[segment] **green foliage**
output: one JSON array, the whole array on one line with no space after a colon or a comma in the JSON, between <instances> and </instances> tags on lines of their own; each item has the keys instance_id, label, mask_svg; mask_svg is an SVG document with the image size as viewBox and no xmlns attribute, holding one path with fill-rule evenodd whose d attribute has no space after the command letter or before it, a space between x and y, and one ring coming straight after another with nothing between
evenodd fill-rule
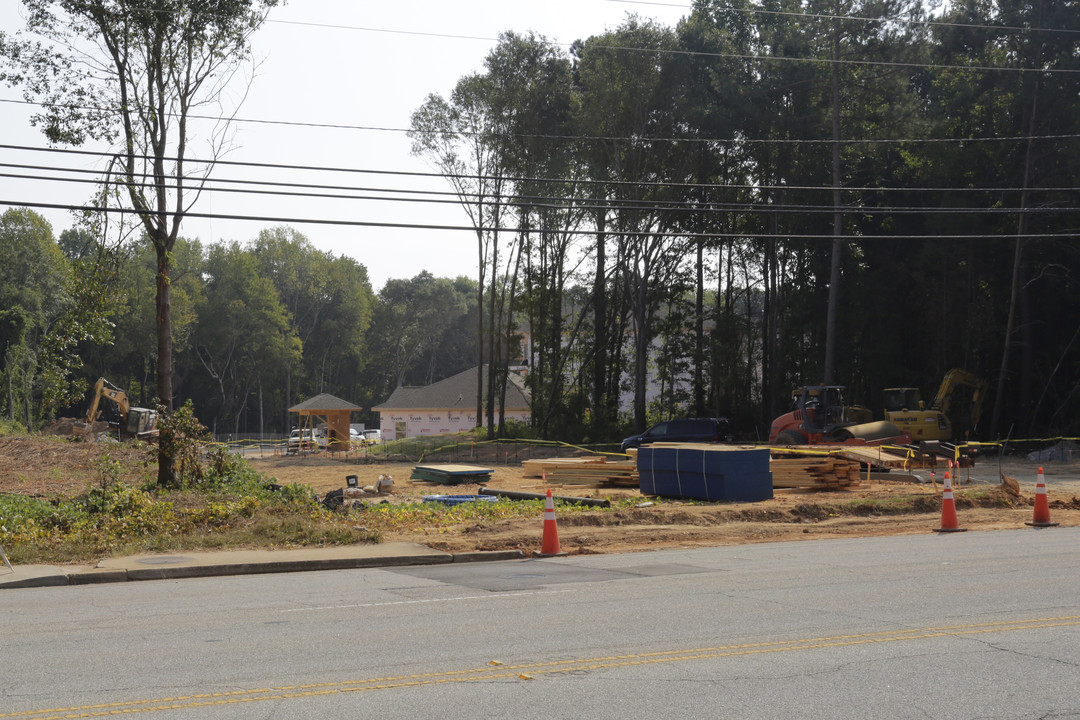
<instances>
[{"instance_id":1,"label":"green foliage","mask_svg":"<svg viewBox=\"0 0 1080 720\"><path fill-rule=\"evenodd\" d=\"M299 340L286 348L277 366L259 368L259 391L276 399L274 426L289 431L289 419L285 410L298 398L328 391L350 401L358 401L358 379L368 358L367 347L373 344L367 332L373 317L375 300L364 267L353 259L318 250L306 236L291 228L279 227L261 231L250 248L259 276L269 280L286 315L289 336ZM386 398L381 395L368 404L374 404Z\"/></svg>"},{"instance_id":2,"label":"green foliage","mask_svg":"<svg viewBox=\"0 0 1080 720\"><path fill-rule=\"evenodd\" d=\"M402 385L427 385L468 368L475 362L475 338L470 328L462 326L461 320L470 317L469 309L475 306L475 286L471 283L459 283L446 278L436 278L426 271L408 280L389 280L378 294L370 343L372 350L367 359L370 376L381 394L387 395L395 388ZM461 343L455 353L448 354L456 336L467 336L471 342Z\"/></svg>"},{"instance_id":3,"label":"green foliage","mask_svg":"<svg viewBox=\"0 0 1080 720\"><path fill-rule=\"evenodd\" d=\"M534 431L543 437L612 439L629 398L636 430L654 418L692 412L733 417L740 434L762 437L794 386L823 380L832 251L834 181L841 188L841 242L836 381L851 386L853 400L878 408L881 387L918 384L928 396L946 369L960 365L987 379L1001 377L999 414L1030 432L1075 433L1080 415L1077 283L1080 254L1073 239L1075 194L1062 179L1080 177L1077 34L1045 30L1071 26L1076 0L1055 3L952 2L941 8L941 24L927 25L923 7L907 0L861 0L788 6L699 0L674 30L636 17L563 50L535 34L504 33L479 72L462 77L447 97L432 95L413 113L412 148L445 172L476 229L478 278L450 280L422 275L388 282L376 298L361 262L318 250L318 240L284 227L263 230L251 244L205 248L181 240L157 253L165 228L150 227L115 279L123 294L113 346L103 347L107 327L70 309L90 305L107 279L61 280L79 271L91 238L81 231L60 235L65 258L38 241L52 233L27 210L9 216L18 236L38 240L0 250L0 364L5 414L31 426L74 395L66 383L81 358L149 405L158 360L153 300L159 260L171 263L171 331L183 390L214 432L288 432L290 404L323 391L371 408L400 384L425 385L478 363L528 362ZM122 108L67 59L20 41L6 43L8 79L23 83L39 99L79 99L49 105L42 119L54 140L77 140L95 127L85 107L131 111L136 122L172 111L146 102ZM269 3L219 1L220 18L208 25L184 4L163 28L177 43L232 51L210 56L229 65ZM136 3L26 1L31 25L50 37L97 36L112 30L83 13L107 5L142 30L147 16ZM832 176L832 130L839 131L839 175ZM204 461L203 478L231 474ZM64 24L64 6L79 20Z\"/></svg>"},{"instance_id":4,"label":"green foliage","mask_svg":"<svg viewBox=\"0 0 1080 720\"><path fill-rule=\"evenodd\" d=\"M505 423L501 438L506 439L538 439L537 430L527 423L512 419L507 419Z\"/></svg>"},{"instance_id":5,"label":"green foliage","mask_svg":"<svg viewBox=\"0 0 1080 720\"><path fill-rule=\"evenodd\" d=\"M234 485L239 488L247 488L250 492L260 481L260 476L241 457L230 452L226 447L212 444L212 438L207 428L195 417L192 404L189 399L182 407L167 415L159 413L160 442L168 442L170 456L174 458L175 464L176 489L189 488L211 488ZM157 447L147 446L148 463L157 458Z\"/></svg>"},{"instance_id":6,"label":"green foliage","mask_svg":"<svg viewBox=\"0 0 1080 720\"><path fill-rule=\"evenodd\" d=\"M94 461L94 469L97 476L98 484L99 489L104 490L120 483L122 475L123 467L121 462L113 458L107 449Z\"/></svg>"},{"instance_id":7,"label":"green foliage","mask_svg":"<svg viewBox=\"0 0 1080 720\"><path fill-rule=\"evenodd\" d=\"M6 406L8 417L19 417L26 427L33 427L84 392L85 386L75 374L82 365L75 347L82 342L102 342L108 339L109 295L101 264L95 260L68 261L54 240L50 226L40 215L26 209L10 209L0 219L0 384L8 390L1 407Z\"/></svg>"},{"instance_id":8,"label":"green foliage","mask_svg":"<svg viewBox=\"0 0 1080 720\"><path fill-rule=\"evenodd\" d=\"M225 547L355 543L379 541L379 532L359 527L352 519L321 507L307 486L276 486L239 459L207 472L198 488L168 490L154 484L141 489L121 481L121 465L105 451L94 463L96 479L80 497L43 499L11 494L0 494L0 540L14 563L89 561L109 554Z\"/></svg>"},{"instance_id":9,"label":"green foliage","mask_svg":"<svg viewBox=\"0 0 1080 720\"><path fill-rule=\"evenodd\" d=\"M21 435L26 433L26 429L25 426L18 422L9 418L0 416L0 437L12 435Z\"/></svg>"},{"instance_id":10,"label":"green foliage","mask_svg":"<svg viewBox=\"0 0 1080 720\"><path fill-rule=\"evenodd\" d=\"M301 342L295 328L290 327L288 314L270 278L259 274L257 256L236 243L211 246L204 268L205 293L198 310L198 321L193 337L193 350L215 393L215 402L204 410L224 422L234 426L238 414L259 382L282 376L282 370L297 365L301 359Z\"/></svg>"}]
</instances>

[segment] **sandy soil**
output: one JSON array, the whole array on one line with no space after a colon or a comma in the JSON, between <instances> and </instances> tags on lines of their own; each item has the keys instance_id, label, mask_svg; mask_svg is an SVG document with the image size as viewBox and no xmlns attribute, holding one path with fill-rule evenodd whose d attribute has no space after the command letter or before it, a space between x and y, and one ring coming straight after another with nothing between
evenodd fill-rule
<instances>
[{"instance_id":1,"label":"sandy soil","mask_svg":"<svg viewBox=\"0 0 1080 720\"><path fill-rule=\"evenodd\" d=\"M619 552L678 547L711 546L771 541L927 533L940 526L940 487L896 481L875 481L840 492L777 490L774 499L762 502L709 504L647 498L635 489L546 485L542 479L525 477L521 465L485 465L493 470L488 487L541 493L550 486L556 495L635 499L630 508L614 511L560 511L557 517L561 549L573 553ZM101 444L76 443L59 439L0 437L0 491L40 496L80 494L100 478ZM298 457L268 456L248 458L254 467L281 483L305 483L321 496L344 487L348 475L357 475L359 486L374 485L380 474L394 478L393 492L370 501L414 502L429 494L476 494L478 484L447 485L409 480L413 463L370 463L356 457L341 459L322 454ZM989 460L962 472L956 495L960 526L973 531L1024 527L1031 518L1037 465L1021 460ZM448 551L519 549L529 552L540 548L543 526L540 514L535 518L464 524L437 532L427 528L385 539L417 542ZM1080 463L1048 465L1046 473L1052 519L1064 525L1080 525L1080 467ZM152 477L153 469L140 464L145 452L131 445L108 446L110 456L122 462L129 479L138 482ZM889 497L916 496L915 509L898 514L889 510ZM997 487L1002 473L1018 479L1021 492L1019 499Z\"/></svg>"}]
</instances>

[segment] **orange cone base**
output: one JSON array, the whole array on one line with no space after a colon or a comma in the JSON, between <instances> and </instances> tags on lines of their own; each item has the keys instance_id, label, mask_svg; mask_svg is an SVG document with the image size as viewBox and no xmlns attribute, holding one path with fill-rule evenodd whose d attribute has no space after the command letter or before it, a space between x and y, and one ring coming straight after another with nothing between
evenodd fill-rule
<instances>
[{"instance_id":1,"label":"orange cone base","mask_svg":"<svg viewBox=\"0 0 1080 720\"><path fill-rule=\"evenodd\" d=\"M943 533L944 532L966 532L969 528L953 527L948 528L944 527L940 527L933 530L935 532Z\"/></svg>"},{"instance_id":2,"label":"orange cone base","mask_svg":"<svg viewBox=\"0 0 1080 720\"><path fill-rule=\"evenodd\" d=\"M1060 524L1056 522L1025 522L1026 525L1038 528L1045 527L1050 527L1059 526Z\"/></svg>"},{"instance_id":3,"label":"orange cone base","mask_svg":"<svg viewBox=\"0 0 1080 720\"><path fill-rule=\"evenodd\" d=\"M553 553L546 553L539 551L534 551L534 556L543 558L552 557L559 557L566 556L569 554L564 551Z\"/></svg>"}]
</instances>

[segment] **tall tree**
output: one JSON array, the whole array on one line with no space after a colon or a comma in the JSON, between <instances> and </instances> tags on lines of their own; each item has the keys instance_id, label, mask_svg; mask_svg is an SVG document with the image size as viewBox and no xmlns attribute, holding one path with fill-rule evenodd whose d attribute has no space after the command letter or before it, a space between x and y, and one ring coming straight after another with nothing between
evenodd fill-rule
<instances>
[{"instance_id":1,"label":"tall tree","mask_svg":"<svg viewBox=\"0 0 1080 720\"><path fill-rule=\"evenodd\" d=\"M35 395L40 395L41 357L45 336L51 332L63 314L70 268L54 239L50 225L38 214L26 209L10 209L0 216L0 376L6 384L7 416L13 420L19 417L28 429L37 419Z\"/></svg>"},{"instance_id":2,"label":"tall tree","mask_svg":"<svg viewBox=\"0 0 1080 720\"><path fill-rule=\"evenodd\" d=\"M118 152L108 170L108 176L123 187L128 207L136 213L156 254L157 396L167 413L173 409L172 322L170 288L171 257L183 220L214 164L189 160L189 118L200 106L220 101L222 88L249 53L249 38L278 0L23 0L29 30L51 41L50 46L30 41L4 44L5 53L15 68L6 79L22 83L30 98L44 101L44 111L35 118L52 143L78 144L91 137L118 141ZM172 486L176 478L171 442L164 436L159 444L158 483ZM221 135L211 140L211 154L220 151Z\"/></svg>"},{"instance_id":3,"label":"tall tree","mask_svg":"<svg viewBox=\"0 0 1080 720\"><path fill-rule=\"evenodd\" d=\"M434 375L434 356L444 337L445 330L454 323L455 319L465 315L469 302L455 283L448 278L436 278L426 271L408 280L389 280L379 294L376 318L378 334L377 345L383 349L378 355L387 382L381 390L387 393L405 384L429 384L448 375L441 372L437 379Z\"/></svg>"},{"instance_id":4,"label":"tall tree","mask_svg":"<svg viewBox=\"0 0 1080 720\"><path fill-rule=\"evenodd\" d=\"M287 313L269 277L258 275L256 256L236 243L210 247L205 268L206 289L193 342L194 352L218 395L212 426L215 430L221 423L232 422L231 432L239 432L240 417L251 396L262 384L297 361L301 353L301 341L289 326Z\"/></svg>"},{"instance_id":5,"label":"tall tree","mask_svg":"<svg viewBox=\"0 0 1080 720\"><path fill-rule=\"evenodd\" d=\"M108 336L108 302L97 264L91 261L69 261L53 238L51 227L41 216L27 209L10 209L0 216L0 380L4 387L8 418L18 418L29 428L82 394L86 388L75 375L82 365L76 346L83 341L104 342Z\"/></svg>"},{"instance_id":6,"label":"tall tree","mask_svg":"<svg viewBox=\"0 0 1080 720\"><path fill-rule=\"evenodd\" d=\"M567 331L563 302L576 260L575 233L587 211L575 205L575 194L582 192L575 155L576 143L570 126L573 92L570 58L542 36L504 33L498 45L486 58L485 65L492 89L489 113L504 118L507 134L505 138L508 168L513 177L513 213L517 220L517 251L509 254L502 285L507 298L516 300L504 308L501 339L506 348L497 358L500 391L505 392L506 363L518 353L515 341L521 308L526 311L531 345L530 370L527 379L532 395L532 419L544 434L550 422L556 420L563 394L568 358L580 334ZM517 277L523 281L519 293Z\"/></svg>"},{"instance_id":7,"label":"tall tree","mask_svg":"<svg viewBox=\"0 0 1080 720\"><path fill-rule=\"evenodd\" d=\"M672 185L686 181L689 160L670 143L675 131L671 53L677 45L672 30L632 17L616 30L590 39L578 47L577 71L581 108L588 118L581 126L600 149L600 162L612 183L610 231L616 239L616 268L633 327L633 381L635 427L643 430L646 423L646 400L649 349L654 336L653 319L666 289L685 252L674 215L663 208L676 197Z\"/></svg>"},{"instance_id":8,"label":"tall tree","mask_svg":"<svg viewBox=\"0 0 1080 720\"><path fill-rule=\"evenodd\" d=\"M495 289L485 287L487 277L493 285L498 278L500 231L508 189L507 166L507 120L491 112L491 79L479 73L460 79L448 100L433 94L411 116L412 153L426 158L445 174L473 226L477 241L478 263L477 305L477 366L493 362L496 322L494 317ZM494 373L487 373L488 387L483 386L484 372L477 372L477 425L481 424L485 415L485 398L489 408L494 399ZM487 413L490 436L494 429L492 413ZM486 313L484 307L485 291L488 302Z\"/></svg>"},{"instance_id":9,"label":"tall tree","mask_svg":"<svg viewBox=\"0 0 1080 720\"><path fill-rule=\"evenodd\" d=\"M294 398L325 392L337 392L351 400L356 388L335 386L348 365L358 366L365 347L364 335L372 319L374 299L365 268L354 260L317 249L309 238L292 228L281 226L261 231L252 246L260 274L272 281L288 314L290 326L303 345L303 356L296 358L295 366L286 367L281 375L283 422L288 422L287 408L294 404Z\"/></svg>"}]
</instances>

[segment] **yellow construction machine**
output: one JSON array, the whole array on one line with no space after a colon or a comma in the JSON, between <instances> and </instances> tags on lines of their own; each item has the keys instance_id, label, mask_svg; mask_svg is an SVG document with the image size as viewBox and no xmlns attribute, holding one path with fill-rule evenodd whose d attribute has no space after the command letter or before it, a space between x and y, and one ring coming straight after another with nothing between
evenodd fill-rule
<instances>
[{"instance_id":1,"label":"yellow construction machine","mask_svg":"<svg viewBox=\"0 0 1080 720\"><path fill-rule=\"evenodd\" d=\"M150 441L155 441L158 435L156 426L157 412L151 409L138 407L131 407L126 393L113 385L102 377L94 385L92 397L85 421L90 427L97 419L101 398L108 399L117 406L120 417L120 433Z\"/></svg>"},{"instance_id":2,"label":"yellow construction machine","mask_svg":"<svg viewBox=\"0 0 1080 720\"><path fill-rule=\"evenodd\" d=\"M902 429L887 421L872 421L872 412L864 407L846 404L844 398L845 386L806 386L793 392L794 410L773 420L770 429L769 444L776 445L835 444L862 445L891 444L910 444L912 440Z\"/></svg>"},{"instance_id":3,"label":"yellow construction machine","mask_svg":"<svg viewBox=\"0 0 1080 720\"><path fill-rule=\"evenodd\" d=\"M910 435L915 442L927 440L947 441L966 439L976 427L981 414L985 393L985 382L969 372L958 368L946 373L933 400L927 408L917 387L888 388L884 390L885 408L885 418Z\"/></svg>"}]
</instances>

